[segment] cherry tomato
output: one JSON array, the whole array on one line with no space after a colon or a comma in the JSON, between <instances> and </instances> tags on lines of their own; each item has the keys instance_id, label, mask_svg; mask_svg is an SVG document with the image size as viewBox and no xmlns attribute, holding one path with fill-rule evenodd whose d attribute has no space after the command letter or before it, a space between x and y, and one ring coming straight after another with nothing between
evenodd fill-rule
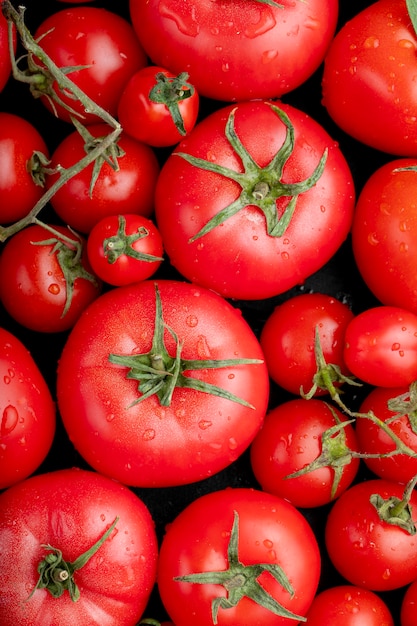
<instances>
[{"instance_id":1,"label":"cherry tomato","mask_svg":"<svg viewBox=\"0 0 417 626\"><path fill-rule=\"evenodd\" d=\"M116 286L120 286L147 279L154 274L161 264L163 251L162 239L157 228L151 220L139 215L128 214L109 216L102 219L92 228L87 241L87 252L90 264L95 274L107 283Z\"/></svg>"},{"instance_id":2,"label":"cherry tomato","mask_svg":"<svg viewBox=\"0 0 417 626\"><path fill-rule=\"evenodd\" d=\"M11 71L11 64L10 59L9 46L8 23L2 12L0 12L0 92L2 91L10 77ZM13 43L16 50L16 33L13 26L14 38Z\"/></svg>"},{"instance_id":3,"label":"cherry tomato","mask_svg":"<svg viewBox=\"0 0 417 626\"><path fill-rule=\"evenodd\" d=\"M17 221L27 215L43 194L42 179L38 177L40 162L34 155L34 151L48 156L48 148L43 138L35 127L25 119L12 113L0 112L0 223L3 225Z\"/></svg>"},{"instance_id":4,"label":"cherry tomato","mask_svg":"<svg viewBox=\"0 0 417 626\"><path fill-rule=\"evenodd\" d=\"M152 518L147 507L134 493L119 483L93 472L79 469L68 469L37 475L15 485L0 495L0 559L2 574L2 583L0 591L0 619L2 626L32 626L36 624L51 626L64 623L94 626L131 626L139 620L143 613L155 582L157 558L157 542Z\"/></svg>"},{"instance_id":5,"label":"cherry tomato","mask_svg":"<svg viewBox=\"0 0 417 626\"><path fill-rule=\"evenodd\" d=\"M53 233L39 225L32 225L18 232L7 241L0 256L0 299L7 312L20 324L27 328L41 332L58 332L70 329L82 312L101 292L101 282L91 272L83 242L78 236L63 226L53 226ZM75 242L82 249L78 248L70 242Z\"/></svg>"},{"instance_id":6,"label":"cherry tomato","mask_svg":"<svg viewBox=\"0 0 417 626\"><path fill-rule=\"evenodd\" d=\"M199 109L199 96L193 85L188 82L188 74L184 73L176 75L163 68L156 66L147 66L133 75L127 84L120 98L118 108L118 118L125 132L132 136L136 139L155 147L163 147L175 145L187 134L191 131L197 120Z\"/></svg>"},{"instance_id":7,"label":"cherry tomato","mask_svg":"<svg viewBox=\"0 0 417 626\"><path fill-rule=\"evenodd\" d=\"M66 182L52 197L51 204L57 214L66 224L83 233L89 233L94 225L104 217L121 213L134 213L149 216L153 210L154 192L159 172L158 160L152 148L124 134L112 148L115 152L108 151L105 156L117 159L112 163L117 163L117 170L103 159L99 164L98 177L92 163ZM84 138L75 130L61 142L54 152L51 158L50 168L55 168L59 165L65 168L71 167L86 155ZM109 134L109 127L105 124L95 124L88 127L87 142L92 142ZM48 189L57 181L58 173L48 177L47 185ZM93 177L95 182L91 191Z\"/></svg>"},{"instance_id":8,"label":"cherry tomato","mask_svg":"<svg viewBox=\"0 0 417 626\"><path fill-rule=\"evenodd\" d=\"M184 509L168 527L161 544L158 569L158 586L162 601L176 626L188 626L193 623L203 626L237 626L288 626L290 613L298 624L311 604L317 589L321 560L316 539L309 524L300 512L288 502L276 496L253 489L228 488L199 497ZM277 580L277 569L281 570L282 578ZM291 587L284 588L290 582Z\"/></svg>"},{"instance_id":9,"label":"cherry tomato","mask_svg":"<svg viewBox=\"0 0 417 626\"><path fill-rule=\"evenodd\" d=\"M415 618L417 605L417 581L410 584L405 593L402 601L401 608L401 626L414 626L415 622Z\"/></svg>"},{"instance_id":10,"label":"cherry tomato","mask_svg":"<svg viewBox=\"0 0 417 626\"><path fill-rule=\"evenodd\" d=\"M306 626L394 626L394 620L385 602L375 593L369 590L352 585L341 585L323 590L315 597L307 615Z\"/></svg>"},{"instance_id":11,"label":"cherry tomato","mask_svg":"<svg viewBox=\"0 0 417 626\"><path fill-rule=\"evenodd\" d=\"M417 377L417 315L400 307L382 306L376 306L359 313L349 322L345 334L344 359L347 367L356 377L369 384L382 387L394 387L411 384Z\"/></svg>"}]
</instances>

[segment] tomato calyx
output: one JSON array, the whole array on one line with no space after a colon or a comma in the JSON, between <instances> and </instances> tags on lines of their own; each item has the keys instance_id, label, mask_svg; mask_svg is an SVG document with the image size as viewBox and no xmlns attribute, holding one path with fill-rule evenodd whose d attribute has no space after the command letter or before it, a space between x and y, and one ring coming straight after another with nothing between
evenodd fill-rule
<instances>
[{"instance_id":1,"label":"tomato calyx","mask_svg":"<svg viewBox=\"0 0 417 626\"><path fill-rule=\"evenodd\" d=\"M316 168L307 179L294 183L285 183L281 180L284 167L294 149L294 128L287 114L274 104L266 103L280 119L286 127L286 136L284 142L270 162L264 167L260 167L243 145L236 133L234 123L237 107L231 111L225 126L225 136L242 163L244 171L238 172L222 165L182 152L174 152L173 155L179 156L197 168L216 173L239 184L241 188L238 198L220 211L204 225L202 229L189 240L190 243L205 235L247 206L256 206L265 216L267 232L270 237L282 237L290 223L294 213L299 195L306 192L314 186L322 175L327 158L327 148L324 152ZM277 210L277 200L282 197L290 198L280 217Z\"/></svg>"},{"instance_id":2,"label":"tomato calyx","mask_svg":"<svg viewBox=\"0 0 417 626\"><path fill-rule=\"evenodd\" d=\"M161 300L157 283L155 283L156 304L155 321L155 326L151 350L146 353L130 355L109 354L109 362L129 369L126 378L136 380L138 384L138 389L141 394L128 408L154 395L158 397L161 406L170 406L174 390L178 387L191 389L210 394L233 401L253 409L254 407L243 399L222 388L207 382L185 375L186 371L231 367L235 367L242 364L257 364L263 362L258 359L227 359L219 360L185 359L181 357L183 345L174 330L165 324L163 317ZM175 357L169 354L165 345L164 335L166 329L175 341L176 349Z\"/></svg>"},{"instance_id":3,"label":"tomato calyx","mask_svg":"<svg viewBox=\"0 0 417 626\"><path fill-rule=\"evenodd\" d=\"M406 0L406 5L408 14L412 23L414 31L417 35L417 4L416 0Z\"/></svg>"},{"instance_id":4,"label":"tomato calyx","mask_svg":"<svg viewBox=\"0 0 417 626\"><path fill-rule=\"evenodd\" d=\"M75 572L83 567L95 554L109 537L120 518L116 517L113 523L94 545L78 557L72 562L68 562L64 560L62 551L48 544L42 544L42 547L49 552L38 565L39 578L35 587L28 598L29 601L37 589L46 589L55 598L60 598L67 589L73 602L77 602L80 598L80 591L73 577Z\"/></svg>"},{"instance_id":5,"label":"tomato calyx","mask_svg":"<svg viewBox=\"0 0 417 626\"><path fill-rule=\"evenodd\" d=\"M408 391L388 401L388 409L396 414L386 422L390 423L402 417L407 416L411 427L412 431L417 434L417 381L410 384L410 386Z\"/></svg>"},{"instance_id":6,"label":"tomato calyx","mask_svg":"<svg viewBox=\"0 0 417 626\"><path fill-rule=\"evenodd\" d=\"M394 496L385 499L379 494L372 494L370 498L370 502L376 510L380 519L388 524L397 526L411 535L415 535L417 531L416 526L412 518L412 508L410 503L410 499L417 481L417 476L408 482L405 488L402 499Z\"/></svg>"},{"instance_id":7,"label":"tomato calyx","mask_svg":"<svg viewBox=\"0 0 417 626\"><path fill-rule=\"evenodd\" d=\"M227 597L221 596L213 599L211 607L213 624L218 624L218 613L220 608L225 609L235 608L243 597L249 598L259 605L279 616L300 621L306 621L306 618L295 614L284 607L259 584L258 579L262 573L267 572L293 597L294 591L290 582L282 568L277 563L262 563L246 566L238 559L239 514L234 510L234 519L227 551L228 569L219 571L209 571L181 576L173 578L175 581L195 584L215 584L222 585L227 592Z\"/></svg>"},{"instance_id":8,"label":"tomato calyx","mask_svg":"<svg viewBox=\"0 0 417 626\"><path fill-rule=\"evenodd\" d=\"M194 86L187 82L189 75L186 71L174 77L168 77L162 72L158 72L155 76L156 83L149 92L149 98L151 102L164 105L166 106L177 129L181 135L185 136L187 132L184 125L184 121L179 108L178 103L193 96L195 92Z\"/></svg>"},{"instance_id":9,"label":"tomato calyx","mask_svg":"<svg viewBox=\"0 0 417 626\"><path fill-rule=\"evenodd\" d=\"M135 233L128 235L126 232L126 218L122 215L118 215L118 230L116 234L103 240L103 249L104 255L109 264L114 264L121 256L126 255L140 261L150 262L163 261L164 258L138 251L133 247L135 242L149 236L149 231L145 226L140 226Z\"/></svg>"}]
</instances>

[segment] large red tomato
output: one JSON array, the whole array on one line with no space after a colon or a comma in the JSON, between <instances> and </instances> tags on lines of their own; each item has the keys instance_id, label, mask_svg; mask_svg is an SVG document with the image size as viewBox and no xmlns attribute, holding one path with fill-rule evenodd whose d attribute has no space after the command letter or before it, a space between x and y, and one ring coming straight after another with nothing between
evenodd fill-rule
<instances>
[{"instance_id":1,"label":"large red tomato","mask_svg":"<svg viewBox=\"0 0 417 626\"><path fill-rule=\"evenodd\" d=\"M202 288L173 280L150 280L114 289L100 297L85 312L69 336L59 362L57 385L58 403L65 427L73 444L92 467L127 484L138 486L178 485L203 479L229 465L247 448L260 427L266 411L269 392L268 376L259 342L240 312L219 296Z\"/></svg>"},{"instance_id":2,"label":"large red tomato","mask_svg":"<svg viewBox=\"0 0 417 626\"><path fill-rule=\"evenodd\" d=\"M322 61L335 31L338 14L338 4L336 0L303 2L287 0L269 2L253 0L233 0L226 2L208 2L200 0L190 4L181 0L153 0L146 2L139 0L130 0L130 13L133 25L145 50L154 63L177 73L186 71L200 94L217 100L230 101L277 97L292 90L306 80L318 67Z\"/></svg>"},{"instance_id":3,"label":"large red tomato","mask_svg":"<svg viewBox=\"0 0 417 626\"><path fill-rule=\"evenodd\" d=\"M3 626L23 626L69 624L84 626L134 626L142 615L155 582L157 557L157 542L152 518L146 506L134 493L118 483L96 473L79 469L68 469L38 475L14 485L0 495L0 564L2 575L0 591L0 621Z\"/></svg>"},{"instance_id":4,"label":"large red tomato","mask_svg":"<svg viewBox=\"0 0 417 626\"><path fill-rule=\"evenodd\" d=\"M290 105L255 101L220 108L200 122L179 145L164 164L156 187L155 204L156 217L167 255L175 268L189 280L214 290L226 297L242 299L262 299L281 293L302 282L326 263L344 241L350 229L354 206L354 189L350 170L339 148L323 128L309 116Z\"/></svg>"}]
</instances>

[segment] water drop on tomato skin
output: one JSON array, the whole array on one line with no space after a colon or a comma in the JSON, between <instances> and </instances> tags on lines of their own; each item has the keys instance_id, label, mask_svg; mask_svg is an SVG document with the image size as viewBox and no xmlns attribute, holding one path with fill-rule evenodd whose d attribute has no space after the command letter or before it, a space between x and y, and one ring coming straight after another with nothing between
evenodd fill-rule
<instances>
[{"instance_id":1,"label":"water drop on tomato skin","mask_svg":"<svg viewBox=\"0 0 417 626\"><path fill-rule=\"evenodd\" d=\"M16 407L9 405L5 407L2 415L1 424L0 430L1 436L5 436L11 433L14 429L18 423L18 413Z\"/></svg>"}]
</instances>

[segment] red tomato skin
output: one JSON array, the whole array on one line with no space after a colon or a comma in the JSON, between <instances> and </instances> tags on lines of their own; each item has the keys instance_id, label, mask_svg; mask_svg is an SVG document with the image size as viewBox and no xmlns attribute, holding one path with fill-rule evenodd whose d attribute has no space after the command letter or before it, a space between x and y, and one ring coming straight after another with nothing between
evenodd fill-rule
<instances>
[{"instance_id":1,"label":"red tomato skin","mask_svg":"<svg viewBox=\"0 0 417 626\"><path fill-rule=\"evenodd\" d=\"M0 411L2 416L0 422L0 489L4 489L29 476L39 467L46 457L51 447L55 432L55 405L47 384L40 370L29 351L17 337L4 328L0 328Z\"/></svg>"},{"instance_id":2,"label":"red tomato skin","mask_svg":"<svg viewBox=\"0 0 417 626\"><path fill-rule=\"evenodd\" d=\"M331 561L340 574L350 583L377 592L395 590L410 583L417 578L417 544L414 537L401 528L380 520L377 512L368 499L374 494L378 494L385 499L392 496L402 499L405 485L377 478L356 484L343 493L333 506L328 516L325 528L325 545ZM410 502L413 513L413 522L417 522L417 493L413 491Z\"/></svg>"},{"instance_id":3,"label":"red tomato skin","mask_svg":"<svg viewBox=\"0 0 417 626\"><path fill-rule=\"evenodd\" d=\"M183 358L250 358L261 359L261 363L207 371L200 375L205 380L230 391L253 405L253 409L222 398L190 389L176 388L170 406L162 406L155 395L134 405L139 396L137 381L126 378L127 368L109 363L108 354L129 354L150 351L154 331L155 301L155 282L151 280L117 288L102 296L86 310L67 340L59 362L57 385L58 404L65 427L75 447L91 466L103 473L132 486L167 486L185 484L208 477L232 463L250 444L265 416L269 393L269 379L259 343L239 311L215 294L202 288L178 281L158 280L164 319L184 341ZM172 336L166 336L167 348L170 354L176 354Z\"/></svg>"},{"instance_id":4,"label":"red tomato skin","mask_svg":"<svg viewBox=\"0 0 417 626\"><path fill-rule=\"evenodd\" d=\"M42 47L58 67L89 66L72 72L67 76L91 99L114 117L117 113L118 100L127 82L132 74L147 64L147 59L130 23L119 15L109 10L92 6L67 7L51 14L39 25L34 34L35 40L42 35ZM58 92L61 99L78 113L83 124L98 122L97 116L86 112L79 102ZM59 118L70 123L70 113L57 103L56 110ZM41 98L47 109L53 110L47 98Z\"/></svg>"},{"instance_id":5,"label":"red tomato skin","mask_svg":"<svg viewBox=\"0 0 417 626\"><path fill-rule=\"evenodd\" d=\"M11 67L8 36L8 24L2 12L0 15L0 92L2 91L10 77L11 73ZM15 50L16 50L16 33L13 25L14 39L13 41Z\"/></svg>"},{"instance_id":6,"label":"red tomato skin","mask_svg":"<svg viewBox=\"0 0 417 626\"><path fill-rule=\"evenodd\" d=\"M347 326L345 334L344 359L347 366L354 376L371 385L385 387L409 386L417 377L417 315L405 309L384 305L367 309L355 316Z\"/></svg>"},{"instance_id":7,"label":"red tomato skin","mask_svg":"<svg viewBox=\"0 0 417 626\"><path fill-rule=\"evenodd\" d=\"M342 27L333 40L325 58L323 78L323 103L332 119L346 132L360 141L378 150L400 156L417 156L417 126L413 115L416 105L416 99L413 81L417 69L415 55L417 40L407 10L405 0L382 0L373 3L358 13Z\"/></svg>"},{"instance_id":8,"label":"red tomato skin","mask_svg":"<svg viewBox=\"0 0 417 626\"><path fill-rule=\"evenodd\" d=\"M400 616L401 626L414 626L417 606L417 581L413 581L410 585L405 592L402 602Z\"/></svg>"},{"instance_id":9,"label":"red tomato skin","mask_svg":"<svg viewBox=\"0 0 417 626\"><path fill-rule=\"evenodd\" d=\"M343 359L344 333L347 325L354 315L347 305L327 294L309 293L293 297L276 307L265 322L261 332L260 340L271 379L286 390L296 395L300 395L300 386L306 394L311 388L317 369L314 347L316 326L318 327L321 347L326 363L339 366L344 376L349 374ZM321 396L329 392L318 388L314 396Z\"/></svg>"},{"instance_id":10,"label":"red tomato skin","mask_svg":"<svg viewBox=\"0 0 417 626\"><path fill-rule=\"evenodd\" d=\"M221 5L197 1L192 8L178 0L165 0L162 6L157 0L145 3L138 0L130 0L131 20L141 43L152 62L176 73L187 71L200 94L217 100L234 101L278 97L300 85L316 70L322 61L335 31L338 14L338 3L333 0L324 4L315 0L307 6L301 3L293 4L285 0L276 8L262 4L237 0ZM310 54L304 55L306 47Z\"/></svg>"},{"instance_id":11,"label":"red tomato skin","mask_svg":"<svg viewBox=\"0 0 417 626\"><path fill-rule=\"evenodd\" d=\"M150 100L149 93L156 84L155 75L161 73L170 78L174 78L176 75L159 66L146 66L133 75L128 82L120 98L118 106L118 118L125 132L136 139L154 147L168 147L179 143L183 136L178 130L166 105L162 103L156 103ZM185 130L188 135L196 123L199 111L199 95L195 89L193 95L178 102L178 107L183 120Z\"/></svg>"},{"instance_id":12,"label":"red tomato skin","mask_svg":"<svg viewBox=\"0 0 417 626\"><path fill-rule=\"evenodd\" d=\"M315 597L307 615L306 626L352 626L394 626L394 621L387 605L377 594L369 590L351 585L341 585L323 590Z\"/></svg>"},{"instance_id":13,"label":"red tomato skin","mask_svg":"<svg viewBox=\"0 0 417 626\"><path fill-rule=\"evenodd\" d=\"M250 451L251 465L256 478L263 490L286 499L296 507L307 508L321 506L332 501L331 491L334 478L334 470L330 467L324 467L295 478L285 479L290 474L300 470L319 457L322 451L321 438L323 432L337 424L326 402L316 399L307 400L300 398L285 402L270 410L265 419L264 424L252 443ZM356 476L359 466L359 459L354 458L345 467L334 497L335 499L350 486ZM358 452L358 444L352 425L344 426L347 448ZM337 409L332 409L342 422L347 420Z\"/></svg>"},{"instance_id":14,"label":"red tomato skin","mask_svg":"<svg viewBox=\"0 0 417 626\"><path fill-rule=\"evenodd\" d=\"M366 464L376 476L404 484L411 480L417 473L417 459L404 454L400 454L389 457L373 458L363 458ZM386 454L395 449L395 445L391 438L379 427L368 418L358 418L356 422L356 433L361 451L367 454ZM382 421L392 420L395 413L389 410L387 404L389 400L408 392L408 387L390 388L377 387L371 390L360 406L359 412L367 414L370 410ZM405 415L389 423L390 428L406 445L417 453L417 436L413 431L408 416Z\"/></svg>"},{"instance_id":15,"label":"red tomato skin","mask_svg":"<svg viewBox=\"0 0 417 626\"><path fill-rule=\"evenodd\" d=\"M172 621L178 626L189 626L192 622L204 626L212 626L211 603L213 598L226 595L224 588L219 585L181 583L174 581L174 577L192 573L227 569L227 549L235 510L239 515L239 535L238 550L239 560L245 565L260 563L278 563L290 579L295 592L291 599L281 586L264 573L258 579L262 584L282 605L303 616L307 611L315 594L320 574L321 560L316 540L311 528L300 512L288 502L274 495L247 488L228 488L207 494L195 500L168 526L160 548L158 571L158 586L162 601ZM244 597L235 608L218 611L218 626L287 626L289 620L275 615Z\"/></svg>"},{"instance_id":16,"label":"red tomato skin","mask_svg":"<svg viewBox=\"0 0 417 626\"><path fill-rule=\"evenodd\" d=\"M402 307L417 313L417 282L415 270L417 259L416 247L417 237L417 217L415 199L417 192L417 172L396 170L408 167L417 167L417 159L397 159L387 163L375 171L366 182L358 198L352 226L352 246L356 264L365 283L382 304Z\"/></svg>"},{"instance_id":17,"label":"red tomato skin","mask_svg":"<svg viewBox=\"0 0 417 626\"><path fill-rule=\"evenodd\" d=\"M0 112L0 224L6 224L17 221L27 215L43 194L43 189L35 183L27 169L27 164L35 150L48 156L49 154L47 146L43 138L35 127L25 119L12 113Z\"/></svg>"},{"instance_id":18,"label":"red tomato skin","mask_svg":"<svg viewBox=\"0 0 417 626\"><path fill-rule=\"evenodd\" d=\"M80 277L75 279L71 305L63 317L67 294L66 281L55 255L51 254L54 244L34 245L30 242L49 240L52 234L39 225L32 225L15 234L5 243L0 258L0 300L7 311L18 323L25 327L38 332L54 333L67 330L72 327L82 312L101 292L102 284L97 278L95 283ZM53 226L57 231L77 240L64 226ZM84 268L91 273L85 249L82 258Z\"/></svg>"},{"instance_id":19,"label":"red tomato skin","mask_svg":"<svg viewBox=\"0 0 417 626\"><path fill-rule=\"evenodd\" d=\"M89 234L87 242L87 252L90 264L95 274L103 281L114 286L122 286L150 278L157 271L162 261L148 261L138 260L122 253L114 263L109 262L103 243L108 238L117 235L119 227L119 215L110 215L101 220L94 226ZM132 214L124 215L126 221L125 232L128 236L137 233L138 229L144 228L149 233L144 237L139 239L131 245L133 250L162 258L163 252L163 246L162 239L158 230L152 221L142 216Z\"/></svg>"},{"instance_id":20,"label":"red tomato skin","mask_svg":"<svg viewBox=\"0 0 417 626\"><path fill-rule=\"evenodd\" d=\"M197 124L188 137L182 141L162 167L155 194L155 214L167 254L173 266L188 280L212 289L226 297L249 300L272 297L302 283L330 259L346 238L351 226L354 206L354 192L351 174L344 158L338 147L321 126L301 111L281 102L278 107L288 114L295 129L295 149L286 166L283 182L300 181L314 171L326 147L329 151L325 169L317 184L307 192L299 196L293 219L282 237L268 236L264 215L256 206L248 205L206 234L192 242L188 241L214 216L239 197L240 185L218 174L201 170L175 155L180 151L217 163L239 172L243 170L240 159L232 149L225 135L226 122L234 106L222 107ZM264 168L283 144L285 133L285 126L265 102L246 102L237 104L235 119L236 133L255 161Z\"/></svg>"},{"instance_id":21,"label":"red tomato skin","mask_svg":"<svg viewBox=\"0 0 417 626\"><path fill-rule=\"evenodd\" d=\"M54 626L59 623L76 623L88 626L132 626L142 615L155 581L157 556L157 545L152 518L145 504L132 492L123 486L94 472L73 468L35 476L21 482L2 493L0 497L0 560L2 564L2 586L0 592L0 618L2 626L32 626L38 622L46 626ZM94 544L119 516L119 520L113 532L90 561L75 573L74 578L80 588L80 599L75 603L66 592L58 599L52 597L46 589L39 589L28 599L38 580L37 565L46 554L42 544L49 544L62 550L64 559L72 562Z\"/></svg>"},{"instance_id":22,"label":"red tomato skin","mask_svg":"<svg viewBox=\"0 0 417 626\"><path fill-rule=\"evenodd\" d=\"M65 223L76 230L85 234L89 233L94 225L104 217L120 213L134 213L149 217L153 211L154 193L159 171L159 164L155 153L152 148L124 134L117 143L126 154L118 158L119 171L115 171L109 164L104 162L90 197L90 188L94 167L92 163L67 182L56 192L51 200L51 204L55 212ZM55 167L59 164L63 167L71 167L85 156L84 141L78 131L74 131L63 140L53 153L51 160L51 168ZM105 124L89 125L88 131L95 137L108 135L109 127ZM46 182L49 189L56 181L59 175L51 175Z\"/></svg>"}]
</instances>

